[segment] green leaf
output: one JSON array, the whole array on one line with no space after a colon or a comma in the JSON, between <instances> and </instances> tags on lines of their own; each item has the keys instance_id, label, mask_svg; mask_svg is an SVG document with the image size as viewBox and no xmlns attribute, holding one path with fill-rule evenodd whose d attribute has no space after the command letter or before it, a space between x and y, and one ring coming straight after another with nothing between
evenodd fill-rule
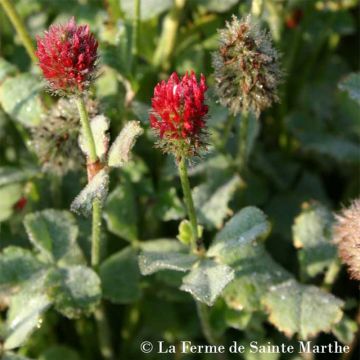
<instances>
[{"instance_id":1,"label":"green leaf","mask_svg":"<svg viewBox=\"0 0 360 360\"><path fill-rule=\"evenodd\" d=\"M348 92L349 96L358 103L360 104L360 73L352 73L347 76L340 82L338 86L340 90Z\"/></svg>"},{"instance_id":2,"label":"green leaf","mask_svg":"<svg viewBox=\"0 0 360 360\"><path fill-rule=\"evenodd\" d=\"M263 238L267 236L270 230L270 225L266 218L265 214L257 208L253 207L246 207L240 211L229 220L224 227L216 236L208 251L208 256L214 256L219 258L222 262L231 263L231 258L236 257L242 246L247 245L249 242L254 241L259 238Z\"/></svg>"},{"instance_id":3,"label":"green leaf","mask_svg":"<svg viewBox=\"0 0 360 360\"><path fill-rule=\"evenodd\" d=\"M5 352L5 353L1 359L2 360L31 360L30 358L19 355L12 352Z\"/></svg>"},{"instance_id":4,"label":"green leaf","mask_svg":"<svg viewBox=\"0 0 360 360\"><path fill-rule=\"evenodd\" d=\"M39 272L44 266L33 254L31 251L23 248L13 246L9 246L3 250L0 254L0 289L10 287L17 286L21 284Z\"/></svg>"},{"instance_id":5,"label":"green leaf","mask_svg":"<svg viewBox=\"0 0 360 360\"><path fill-rule=\"evenodd\" d=\"M332 333L338 338L338 340L345 344L351 344L358 330L358 323L347 316L345 314L340 321L334 325L332 329Z\"/></svg>"},{"instance_id":6,"label":"green leaf","mask_svg":"<svg viewBox=\"0 0 360 360\"><path fill-rule=\"evenodd\" d=\"M54 262L60 264L76 264L80 262L84 262L84 259L80 249L76 241L78 234L78 227L72 214L67 211L49 209L43 211L30 214L27 215L24 220L24 224L30 240L36 248L37 248L47 261Z\"/></svg>"},{"instance_id":7,"label":"green leaf","mask_svg":"<svg viewBox=\"0 0 360 360\"><path fill-rule=\"evenodd\" d=\"M148 0L140 2L140 12L142 20L147 20L157 16L163 12L170 9L172 7L173 1L171 0ZM127 18L132 19L134 16L134 7L135 2L132 0L121 0L120 5L121 3L121 9L126 13Z\"/></svg>"},{"instance_id":8,"label":"green leaf","mask_svg":"<svg viewBox=\"0 0 360 360\"><path fill-rule=\"evenodd\" d=\"M17 68L13 65L2 58L0 56L0 84L9 76L15 75L17 71Z\"/></svg>"},{"instance_id":9,"label":"green leaf","mask_svg":"<svg viewBox=\"0 0 360 360\"><path fill-rule=\"evenodd\" d=\"M290 279L291 275L278 264L271 257L266 251L263 245L251 241L241 245L226 262L235 270L235 278L225 289L223 296L227 304L231 309L253 311L263 310L262 300L269 290L271 286L278 284Z\"/></svg>"},{"instance_id":10,"label":"green leaf","mask_svg":"<svg viewBox=\"0 0 360 360\"><path fill-rule=\"evenodd\" d=\"M101 293L100 280L97 274L91 269L87 267L78 265L80 266L71 266L63 268L54 269L49 275L47 282L48 292L50 297L54 302L56 309L65 316L69 318L78 318L83 314L88 314L94 311L101 298Z\"/></svg>"},{"instance_id":11,"label":"green leaf","mask_svg":"<svg viewBox=\"0 0 360 360\"><path fill-rule=\"evenodd\" d=\"M0 186L8 185L16 182L20 182L25 181L33 177L37 174L38 174L38 171L34 169L21 169L13 167L1 167L0 170Z\"/></svg>"},{"instance_id":12,"label":"green leaf","mask_svg":"<svg viewBox=\"0 0 360 360\"><path fill-rule=\"evenodd\" d=\"M225 217L231 213L228 204L232 198L235 192L241 185L240 176L236 175L219 186L218 184L215 186L210 182L205 183L198 186L193 189L194 204L199 218L199 222L209 229L214 228L220 228L223 224Z\"/></svg>"},{"instance_id":13,"label":"green leaf","mask_svg":"<svg viewBox=\"0 0 360 360\"><path fill-rule=\"evenodd\" d=\"M178 220L185 216L185 212L184 207L178 196L174 187L169 187L171 188L166 188L161 190L157 195L156 205L155 203L154 211L158 217L163 221Z\"/></svg>"},{"instance_id":14,"label":"green leaf","mask_svg":"<svg viewBox=\"0 0 360 360\"><path fill-rule=\"evenodd\" d=\"M332 242L332 235L331 231L333 222L333 217L330 211L320 204L314 203L305 207L300 215L295 220L293 227L293 238L294 246L299 249L298 255L301 268L303 273L311 277L313 277L323 272L336 258L336 249Z\"/></svg>"},{"instance_id":15,"label":"green leaf","mask_svg":"<svg viewBox=\"0 0 360 360\"><path fill-rule=\"evenodd\" d=\"M87 216L91 215L93 200L98 199L100 200L102 204L105 202L108 192L109 180L109 175L107 169L103 169L98 172L92 180L91 180L74 200L71 205L70 208L73 212Z\"/></svg>"},{"instance_id":16,"label":"green leaf","mask_svg":"<svg viewBox=\"0 0 360 360\"><path fill-rule=\"evenodd\" d=\"M129 162L130 158L131 150L135 144L136 140L143 132L139 121L129 121L124 127L112 145L109 151L108 160L108 165L111 167L122 167Z\"/></svg>"},{"instance_id":17,"label":"green leaf","mask_svg":"<svg viewBox=\"0 0 360 360\"><path fill-rule=\"evenodd\" d=\"M6 220L13 214L14 210L14 206L19 199L21 198L22 194L22 186L17 183L13 183L11 184L0 187L0 200L1 198L0 207L0 222Z\"/></svg>"},{"instance_id":18,"label":"green leaf","mask_svg":"<svg viewBox=\"0 0 360 360\"><path fill-rule=\"evenodd\" d=\"M39 125L41 120L41 117L44 112L44 108L41 100L40 93L42 86L41 81L32 75L28 74L21 74L5 80L0 87L0 103L6 113L8 113L12 118L28 127Z\"/></svg>"},{"instance_id":19,"label":"green leaf","mask_svg":"<svg viewBox=\"0 0 360 360\"><path fill-rule=\"evenodd\" d=\"M108 258L101 264L100 271L100 275L104 298L118 304L126 304L134 302L140 298L141 294L139 282L140 278L140 274L136 252L129 246Z\"/></svg>"},{"instance_id":20,"label":"green leaf","mask_svg":"<svg viewBox=\"0 0 360 360\"><path fill-rule=\"evenodd\" d=\"M56 346L52 346L44 351L38 360L64 360L62 359L71 360L80 360L79 356L75 351L68 347L67 346L55 345Z\"/></svg>"},{"instance_id":21,"label":"green leaf","mask_svg":"<svg viewBox=\"0 0 360 360\"><path fill-rule=\"evenodd\" d=\"M210 306L212 306L227 284L233 280L234 276L234 270L227 265L219 264L212 260L207 259L197 262L190 272L183 279L183 283L180 288L182 290L188 292L197 300Z\"/></svg>"},{"instance_id":22,"label":"green leaf","mask_svg":"<svg viewBox=\"0 0 360 360\"><path fill-rule=\"evenodd\" d=\"M191 0L191 3L196 4L197 4L204 6L208 11L218 12L222 13L227 11L230 9L240 1L238 0L220 0L222 1L216 0Z\"/></svg>"},{"instance_id":23,"label":"green leaf","mask_svg":"<svg viewBox=\"0 0 360 360\"><path fill-rule=\"evenodd\" d=\"M109 119L102 115L98 115L91 119L90 124L94 139L96 149L96 153L98 157L101 161L105 158L109 145L109 137L108 132L110 125ZM82 130L79 137L79 145L83 153L88 157L90 153L88 144L83 134Z\"/></svg>"},{"instance_id":24,"label":"green leaf","mask_svg":"<svg viewBox=\"0 0 360 360\"><path fill-rule=\"evenodd\" d=\"M132 242L138 240L137 216L138 218L135 195L132 183L131 183L126 175L122 179L122 183L113 190L108 197L104 211L104 215L109 231L126 240Z\"/></svg>"},{"instance_id":25,"label":"green leaf","mask_svg":"<svg viewBox=\"0 0 360 360\"><path fill-rule=\"evenodd\" d=\"M339 162L348 163L357 163L359 159L360 146L357 142L351 141L347 139L332 135L321 133L306 133L297 135L298 136L302 144L304 151L311 154L313 153L320 156L327 156Z\"/></svg>"},{"instance_id":26,"label":"green leaf","mask_svg":"<svg viewBox=\"0 0 360 360\"><path fill-rule=\"evenodd\" d=\"M279 285L272 287L264 299L264 303L269 313L269 321L281 331L291 338L297 332L300 338L304 340L315 336L321 331L326 332L330 331L333 325L340 321L343 315L341 308L343 306L343 302L331 294L325 292L314 286L308 286L297 283L295 280L290 280Z\"/></svg>"},{"instance_id":27,"label":"green leaf","mask_svg":"<svg viewBox=\"0 0 360 360\"><path fill-rule=\"evenodd\" d=\"M145 248L139 256L139 264L140 270L143 275L149 275L164 269L184 272L189 270L199 257L187 253L184 251L188 251L188 248L178 246L179 242L173 239L174 245L172 251L169 239L168 248L163 248L164 240L158 240L157 243L154 240L150 249ZM179 252L179 249L184 250Z\"/></svg>"},{"instance_id":28,"label":"green leaf","mask_svg":"<svg viewBox=\"0 0 360 360\"><path fill-rule=\"evenodd\" d=\"M9 350L16 348L22 345L41 322L41 315L51 306L51 301L44 291L44 285L45 275L40 275L37 279L33 279L26 284L18 294L12 296L6 322L7 334L4 345L4 349Z\"/></svg>"}]
</instances>

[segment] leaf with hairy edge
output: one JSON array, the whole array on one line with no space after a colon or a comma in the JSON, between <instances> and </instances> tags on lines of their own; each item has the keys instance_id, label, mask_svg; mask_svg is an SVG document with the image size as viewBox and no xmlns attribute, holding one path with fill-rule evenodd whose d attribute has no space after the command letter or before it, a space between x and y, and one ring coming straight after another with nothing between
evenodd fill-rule
<instances>
[{"instance_id":1,"label":"leaf with hairy edge","mask_svg":"<svg viewBox=\"0 0 360 360\"><path fill-rule=\"evenodd\" d=\"M139 267L138 265L136 252L129 246L124 249L107 258L100 266L100 275L104 298L118 304L126 304L131 303L139 299L141 295L140 284L139 285L140 275Z\"/></svg>"},{"instance_id":2,"label":"leaf with hairy edge","mask_svg":"<svg viewBox=\"0 0 360 360\"><path fill-rule=\"evenodd\" d=\"M83 314L88 314L94 311L101 298L101 287L99 276L91 269L84 266L70 266L68 267L55 269L49 274L46 285L48 289L48 294L53 301L57 310L65 316L69 318L78 318Z\"/></svg>"},{"instance_id":3,"label":"leaf with hairy edge","mask_svg":"<svg viewBox=\"0 0 360 360\"><path fill-rule=\"evenodd\" d=\"M76 264L80 262L84 262L84 257L76 241L78 234L78 227L72 214L67 211L49 209L44 211L28 214L23 221L30 240L45 258L48 261L60 264Z\"/></svg>"},{"instance_id":4,"label":"leaf with hairy edge","mask_svg":"<svg viewBox=\"0 0 360 360\"><path fill-rule=\"evenodd\" d=\"M214 261L209 259L205 259L195 264L190 273L183 278L183 283L180 288L182 290L188 292L197 300L210 306L212 306L227 284L233 280L234 276L234 270L227 265L219 264Z\"/></svg>"},{"instance_id":5,"label":"leaf with hairy edge","mask_svg":"<svg viewBox=\"0 0 360 360\"><path fill-rule=\"evenodd\" d=\"M315 203L313 204L304 204L302 212L295 220L295 222L292 228L293 232L293 238L294 246L299 249L298 254L302 272L308 276L313 277L324 271L337 258L335 245L331 243L332 237L332 231L333 217L330 211L320 204Z\"/></svg>"},{"instance_id":6,"label":"leaf with hairy edge","mask_svg":"<svg viewBox=\"0 0 360 360\"><path fill-rule=\"evenodd\" d=\"M301 339L305 340L316 335L320 332L329 332L334 324L338 323L341 319L343 315L342 308L343 302L334 296L314 286L309 286L300 284L294 280L290 280L281 284L271 287L269 292L263 300L265 306L269 314L269 321L276 327L290 337L297 333Z\"/></svg>"},{"instance_id":7,"label":"leaf with hairy edge","mask_svg":"<svg viewBox=\"0 0 360 360\"><path fill-rule=\"evenodd\" d=\"M70 210L78 214L82 214L88 217L91 213L92 207L92 203L94 199L99 199L103 205L108 193L109 179L108 170L104 168L96 174L94 178L90 181L80 193L74 200L71 205Z\"/></svg>"},{"instance_id":8,"label":"leaf with hairy edge","mask_svg":"<svg viewBox=\"0 0 360 360\"><path fill-rule=\"evenodd\" d=\"M109 144L109 137L108 132L110 125L109 119L103 115L98 115L91 119L90 123L92 132L93 133L96 150L96 153L99 159L103 160L108 150ZM89 156L90 151L89 150L88 144L85 139L82 131L79 137L79 145L81 149L86 156Z\"/></svg>"},{"instance_id":9,"label":"leaf with hairy edge","mask_svg":"<svg viewBox=\"0 0 360 360\"><path fill-rule=\"evenodd\" d=\"M176 240L164 239L157 240L149 241L141 244L143 250L139 256L139 264L140 270L143 275L149 275L161 270L171 270L184 272L190 269L197 259L197 256L188 254L188 248Z\"/></svg>"},{"instance_id":10,"label":"leaf with hairy edge","mask_svg":"<svg viewBox=\"0 0 360 360\"><path fill-rule=\"evenodd\" d=\"M234 252L250 242L260 238L266 237L270 231L270 225L266 218L265 214L260 210L254 207L246 207L240 211L229 220L224 227L216 236L207 253L208 256L218 257L222 262L229 263L230 259L234 256Z\"/></svg>"},{"instance_id":11,"label":"leaf with hairy edge","mask_svg":"<svg viewBox=\"0 0 360 360\"><path fill-rule=\"evenodd\" d=\"M108 160L108 165L111 167L121 167L125 165L130 159L130 152L134 145L136 140L143 132L139 121L129 121L124 127L112 145L109 151Z\"/></svg>"},{"instance_id":12,"label":"leaf with hairy edge","mask_svg":"<svg viewBox=\"0 0 360 360\"><path fill-rule=\"evenodd\" d=\"M233 309L238 310L258 311L263 310L262 299L268 292L270 287L283 282L291 278L290 274L271 258L262 244L250 243L239 246L233 257L229 259L228 263L235 271L235 278L224 291L223 296L228 306Z\"/></svg>"},{"instance_id":13,"label":"leaf with hairy edge","mask_svg":"<svg viewBox=\"0 0 360 360\"><path fill-rule=\"evenodd\" d=\"M239 176L235 175L230 179L220 185L221 186L206 183L198 186L193 189L194 204L199 217L199 222L206 226L208 229L219 228L223 225L224 220L231 212L228 205L235 192L241 186L241 180Z\"/></svg>"},{"instance_id":14,"label":"leaf with hairy edge","mask_svg":"<svg viewBox=\"0 0 360 360\"><path fill-rule=\"evenodd\" d=\"M41 315L51 306L51 301L44 291L44 282L46 277L46 273L29 282L24 286L21 291L12 297L11 300L7 317L6 324L7 332L4 344L4 350L10 350L16 348L22 345L36 328L41 320Z\"/></svg>"},{"instance_id":15,"label":"leaf with hairy edge","mask_svg":"<svg viewBox=\"0 0 360 360\"><path fill-rule=\"evenodd\" d=\"M23 248L13 246L9 246L3 250L0 254L0 289L10 287L17 286L21 284L35 275L44 268L44 264L41 263L34 255L31 251Z\"/></svg>"}]
</instances>

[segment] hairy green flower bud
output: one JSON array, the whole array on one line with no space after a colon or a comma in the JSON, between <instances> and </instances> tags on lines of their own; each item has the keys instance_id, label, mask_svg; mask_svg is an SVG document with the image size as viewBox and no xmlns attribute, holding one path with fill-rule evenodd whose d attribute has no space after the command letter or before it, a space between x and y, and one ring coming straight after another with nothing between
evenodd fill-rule
<instances>
[{"instance_id":1,"label":"hairy green flower bud","mask_svg":"<svg viewBox=\"0 0 360 360\"><path fill-rule=\"evenodd\" d=\"M32 128L32 145L43 167L43 171L53 172L60 174L64 174L71 170L79 168L83 165L84 159L83 155L78 145L78 137L80 128L79 117L75 103L71 100L61 98L50 110L39 126ZM90 117L94 117L97 113L97 103L92 100L87 100L87 106Z\"/></svg>"},{"instance_id":2,"label":"hairy green flower bud","mask_svg":"<svg viewBox=\"0 0 360 360\"><path fill-rule=\"evenodd\" d=\"M336 218L337 221L334 230L334 241L337 245L339 250L339 254L342 259L348 266L351 277L357 280L360 280L360 199L357 199L352 203L350 207L343 210Z\"/></svg>"},{"instance_id":3,"label":"hairy green flower bud","mask_svg":"<svg viewBox=\"0 0 360 360\"><path fill-rule=\"evenodd\" d=\"M273 102L278 101L277 88L282 76L279 66L279 56L276 50L273 48L269 34L259 28L258 24L253 21L250 15L239 20L236 16L233 16L231 21L226 23L226 28L219 30L220 40L220 45L218 51L213 54L213 66L215 70L216 91L222 105L228 107L231 113L235 115L241 112L253 111L258 117L260 112L271 106Z\"/></svg>"}]
</instances>

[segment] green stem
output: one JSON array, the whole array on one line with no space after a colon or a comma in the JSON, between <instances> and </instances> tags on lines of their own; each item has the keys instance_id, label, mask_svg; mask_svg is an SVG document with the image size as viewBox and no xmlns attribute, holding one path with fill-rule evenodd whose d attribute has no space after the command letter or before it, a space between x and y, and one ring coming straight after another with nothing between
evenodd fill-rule
<instances>
[{"instance_id":1,"label":"green stem","mask_svg":"<svg viewBox=\"0 0 360 360\"><path fill-rule=\"evenodd\" d=\"M95 310L95 318L97 323L100 348L100 351L103 358L107 360L113 360L114 356L112 348L111 339L110 327L107 319L105 310L102 304Z\"/></svg>"},{"instance_id":2,"label":"green stem","mask_svg":"<svg viewBox=\"0 0 360 360\"><path fill-rule=\"evenodd\" d=\"M233 127L236 117L233 115L229 115L226 121L224 128L222 139L221 148L224 150L229 139L230 133Z\"/></svg>"},{"instance_id":3,"label":"green stem","mask_svg":"<svg viewBox=\"0 0 360 360\"><path fill-rule=\"evenodd\" d=\"M178 168L180 177L186 206L189 219L191 224L193 241L192 246L194 251L198 253L202 253L204 248L202 241L198 235L198 226L197 219L190 186L187 169L186 161L185 157L181 157L178 163Z\"/></svg>"},{"instance_id":4,"label":"green stem","mask_svg":"<svg viewBox=\"0 0 360 360\"><path fill-rule=\"evenodd\" d=\"M213 330L210 322L209 309L206 305L198 301L196 301L196 303L198 314L200 320L202 331L204 335L207 342L212 345L220 345L221 341L217 335L218 334L215 334ZM218 359L220 360L224 360L227 358L225 354L217 354Z\"/></svg>"},{"instance_id":5,"label":"green stem","mask_svg":"<svg viewBox=\"0 0 360 360\"><path fill-rule=\"evenodd\" d=\"M13 25L23 44L28 54L33 62L35 63L37 62L37 58L35 54L35 48L32 40L23 22L15 8L11 0L0 0L0 2L4 9L8 17Z\"/></svg>"},{"instance_id":6,"label":"green stem","mask_svg":"<svg viewBox=\"0 0 360 360\"><path fill-rule=\"evenodd\" d=\"M97 270L100 263L101 246L100 241L101 243L101 226L102 214L101 201L96 198L93 200L92 219L92 238L91 261L91 266Z\"/></svg>"},{"instance_id":7,"label":"green stem","mask_svg":"<svg viewBox=\"0 0 360 360\"><path fill-rule=\"evenodd\" d=\"M174 6L167 16L164 19L162 31L154 57L154 66L160 66L165 70L169 68L170 64L170 60L174 50L176 43L176 39L182 11L185 5L186 0L175 0Z\"/></svg>"},{"instance_id":8,"label":"green stem","mask_svg":"<svg viewBox=\"0 0 360 360\"><path fill-rule=\"evenodd\" d=\"M252 1L251 10L251 14L257 18L258 18L262 15L264 6L264 0L254 0Z\"/></svg>"},{"instance_id":9,"label":"green stem","mask_svg":"<svg viewBox=\"0 0 360 360\"><path fill-rule=\"evenodd\" d=\"M81 95L76 98L76 102L78 109L80 117L81 124L82 128L86 143L87 141L89 151L88 158L88 162L93 163L94 163L98 160L96 152L96 147L94 139L92 132L88 115L83 97Z\"/></svg>"},{"instance_id":10,"label":"green stem","mask_svg":"<svg viewBox=\"0 0 360 360\"><path fill-rule=\"evenodd\" d=\"M248 130L249 114L244 112L243 112L241 117L239 131L240 131L239 148L238 159L240 172L244 170L246 168L247 158L247 136Z\"/></svg>"},{"instance_id":11,"label":"green stem","mask_svg":"<svg viewBox=\"0 0 360 360\"><path fill-rule=\"evenodd\" d=\"M139 32L141 4L141 0L134 0L134 16L133 20L132 39L132 52L133 60L135 57L135 60L137 55L138 57L138 51L139 43L138 45L139 39Z\"/></svg>"},{"instance_id":12,"label":"green stem","mask_svg":"<svg viewBox=\"0 0 360 360\"><path fill-rule=\"evenodd\" d=\"M92 236L91 263L92 267L97 271L100 263L101 243L101 227L102 213L101 202L99 199L95 198L92 205ZM100 348L100 350L104 359L109 360L114 359L114 356L111 344L110 330L103 304L102 304L95 310L95 319L97 324ZM88 114L83 97L81 95L75 99L78 108L83 134L88 145L88 150L89 152L87 161L89 165L96 163L98 159L96 152L96 147L94 137L91 128Z\"/></svg>"}]
</instances>

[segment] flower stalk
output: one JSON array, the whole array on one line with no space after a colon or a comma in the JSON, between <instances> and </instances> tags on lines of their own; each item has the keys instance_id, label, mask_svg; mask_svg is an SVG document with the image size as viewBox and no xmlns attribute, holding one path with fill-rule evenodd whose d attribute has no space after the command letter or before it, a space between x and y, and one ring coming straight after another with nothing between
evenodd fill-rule
<instances>
[{"instance_id":1,"label":"flower stalk","mask_svg":"<svg viewBox=\"0 0 360 360\"><path fill-rule=\"evenodd\" d=\"M238 155L239 171L243 171L246 167L247 159L247 136L249 124L249 115L247 112L243 112L241 117L239 130L240 134L239 141L239 151Z\"/></svg>"},{"instance_id":2,"label":"flower stalk","mask_svg":"<svg viewBox=\"0 0 360 360\"><path fill-rule=\"evenodd\" d=\"M185 203L187 210L188 215L191 225L192 233L192 237L193 241L191 245L194 252L201 255L204 251L204 247L203 243L201 239L198 235L198 225L196 213L192 196L191 191L190 184L188 176L187 166L185 157L182 157L178 163L178 167L184 198Z\"/></svg>"},{"instance_id":3,"label":"flower stalk","mask_svg":"<svg viewBox=\"0 0 360 360\"><path fill-rule=\"evenodd\" d=\"M89 152L88 161L87 168L88 166L88 177L90 181L95 174L96 176L96 170L98 167L94 165L98 163L98 158L96 152L96 146L91 128L89 119L84 100L82 96L76 97L76 102L80 116L80 120L84 136L88 145ZM92 239L91 262L92 266L97 269L100 263L101 239L101 203L99 199L94 199L93 203L92 220Z\"/></svg>"},{"instance_id":4,"label":"flower stalk","mask_svg":"<svg viewBox=\"0 0 360 360\"><path fill-rule=\"evenodd\" d=\"M3 8L15 29L20 39L33 63L37 63L37 58L35 52L35 48L32 40L25 26L14 5L10 0L0 0L0 2Z\"/></svg>"},{"instance_id":5,"label":"flower stalk","mask_svg":"<svg viewBox=\"0 0 360 360\"><path fill-rule=\"evenodd\" d=\"M154 57L154 65L161 67L165 70L169 68L172 55L175 48L177 35L180 21L180 18L185 5L186 0L174 0L174 6L170 12L165 18L163 23L163 27L162 31Z\"/></svg>"}]
</instances>

